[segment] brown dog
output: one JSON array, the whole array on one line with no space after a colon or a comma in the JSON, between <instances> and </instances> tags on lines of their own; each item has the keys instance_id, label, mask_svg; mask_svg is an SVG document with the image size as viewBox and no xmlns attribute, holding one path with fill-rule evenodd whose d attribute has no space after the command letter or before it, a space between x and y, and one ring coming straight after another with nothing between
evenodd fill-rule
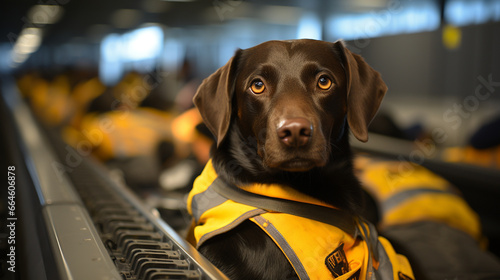
<instances>
[{"instance_id":1,"label":"brown dog","mask_svg":"<svg viewBox=\"0 0 500 280\"><path fill-rule=\"evenodd\" d=\"M331 43L311 40L294 40L290 41L270 41L249 49L238 50L231 60L202 83L194 99L205 123L216 138L217 147L212 156L213 166L219 177L230 184L240 186L257 183L284 186L358 216L363 210L363 195L359 183L352 171L351 153L348 140L350 130L360 141L368 141L367 127L376 113L387 88L378 73L365 63L362 58L346 49L342 42ZM247 220L197 245L201 252L232 279L281 279L297 277L297 269L293 268L273 241L253 223Z\"/></svg>"}]
</instances>

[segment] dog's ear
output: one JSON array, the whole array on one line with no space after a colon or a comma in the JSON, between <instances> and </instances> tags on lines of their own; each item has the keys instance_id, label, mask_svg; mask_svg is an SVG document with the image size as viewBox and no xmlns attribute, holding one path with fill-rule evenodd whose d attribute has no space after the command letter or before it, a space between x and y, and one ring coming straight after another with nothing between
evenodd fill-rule
<instances>
[{"instance_id":1,"label":"dog's ear","mask_svg":"<svg viewBox=\"0 0 500 280\"><path fill-rule=\"evenodd\" d=\"M232 108L231 107L235 81L235 75L238 58L242 50L238 50L234 56L223 66L203 81L199 87L193 99L194 103L200 112L204 122L211 132L217 139L217 146L222 142L228 130L230 122Z\"/></svg>"},{"instance_id":2,"label":"dog's ear","mask_svg":"<svg viewBox=\"0 0 500 280\"><path fill-rule=\"evenodd\" d=\"M342 58L343 65L346 73L347 83L347 118L349 126L352 132L357 139L363 142L368 141L368 126L374 117L387 90L387 86L381 78L381 75L367 64L361 56L353 53L347 49L342 41L338 41L334 43L335 49L339 51Z\"/></svg>"}]
</instances>

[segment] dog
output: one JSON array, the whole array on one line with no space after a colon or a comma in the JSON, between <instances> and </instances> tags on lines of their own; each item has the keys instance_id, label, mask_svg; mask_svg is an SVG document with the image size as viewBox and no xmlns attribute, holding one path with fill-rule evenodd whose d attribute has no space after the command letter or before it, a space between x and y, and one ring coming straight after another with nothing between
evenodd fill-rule
<instances>
[{"instance_id":1,"label":"dog","mask_svg":"<svg viewBox=\"0 0 500 280\"><path fill-rule=\"evenodd\" d=\"M248 49L240 50L222 67L202 82L193 100L207 126L215 137L216 147L212 154L211 166L218 177L231 185L240 186L255 184L281 186L290 192L328 206L334 207L355 216L364 215L363 194L360 184L353 171L352 154L349 143L350 132L361 142L368 141L368 125L375 115L387 90L380 74L372 68L359 56L349 51L342 41L330 42L302 39L286 41L269 41ZM237 219L237 223L232 222L219 233L196 244L199 251L231 279L283 279L316 278L310 275L302 278L290 259L269 235L261 229L268 225L260 226L255 221ZM328 256L324 256L332 279L350 270L345 257L342 244ZM400 279L411 279L410 273L400 273ZM193 208L195 194L190 194L189 205ZM353 274L351 280L368 274ZM212 197L207 203L214 203L216 199ZM198 219L198 226L206 224Z\"/></svg>"}]
</instances>

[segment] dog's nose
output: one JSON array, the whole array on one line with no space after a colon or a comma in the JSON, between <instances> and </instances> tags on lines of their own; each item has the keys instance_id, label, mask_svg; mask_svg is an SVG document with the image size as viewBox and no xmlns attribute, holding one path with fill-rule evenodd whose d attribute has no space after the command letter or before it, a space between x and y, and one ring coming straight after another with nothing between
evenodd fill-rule
<instances>
[{"instance_id":1,"label":"dog's nose","mask_svg":"<svg viewBox=\"0 0 500 280\"><path fill-rule=\"evenodd\" d=\"M309 141L311 137L313 129L312 125L309 121L304 118L291 118L281 122L277 129L278 136L283 143L288 146L293 147L298 147L306 145Z\"/></svg>"}]
</instances>

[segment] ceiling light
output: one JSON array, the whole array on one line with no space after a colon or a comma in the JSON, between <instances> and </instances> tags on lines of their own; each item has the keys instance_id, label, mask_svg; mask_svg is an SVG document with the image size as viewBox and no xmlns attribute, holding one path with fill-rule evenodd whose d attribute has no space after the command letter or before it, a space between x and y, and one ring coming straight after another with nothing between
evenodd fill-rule
<instances>
[{"instance_id":1,"label":"ceiling light","mask_svg":"<svg viewBox=\"0 0 500 280\"><path fill-rule=\"evenodd\" d=\"M27 28L23 29L15 44L13 49L16 53L23 54L31 54L37 50L41 43L41 39L42 33L39 28Z\"/></svg>"},{"instance_id":2,"label":"ceiling light","mask_svg":"<svg viewBox=\"0 0 500 280\"><path fill-rule=\"evenodd\" d=\"M17 39L15 44L12 50L11 56L13 64L12 66L17 66L21 64L28 59L31 54L38 50L42 40L42 32L40 28L26 28L21 31L21 33Z\"/></svg>"},{"instance_id":3,"label":"ceiling light","mask_svg":"<svg viewBox=\"0 0 500 280\"><path fill-rule=\"evenodd\" d=\"M35 5L30 9L28 13L28 17L31 22L35 24L53 24L60 20L63 14L64 9L58 5Z\"/></svg>"}]
</instances>

